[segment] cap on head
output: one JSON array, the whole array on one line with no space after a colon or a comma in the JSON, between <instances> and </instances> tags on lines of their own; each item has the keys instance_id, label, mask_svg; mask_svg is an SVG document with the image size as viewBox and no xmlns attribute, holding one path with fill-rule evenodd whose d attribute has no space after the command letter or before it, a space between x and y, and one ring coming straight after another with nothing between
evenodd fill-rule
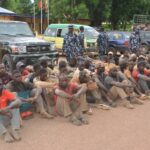
<instances>
[{"instance_id":1,"label":"cap on head","mask_svg":"<svg viewBox=\"0 0 150 150\"><path fill-rule=\"evenodd\" d=\"M16 65L16 69L18 69L18 71L21 67L25 67L25 64L21 61L19 61Z\"/></svg>"},{"instance_id":2,"label":"cap on head","mask_svg":"<svg viewBox=\"0 0 150 150\"><path fill-rule=\"evenodd\" d=\"M74 27L71 23L69 26L68 24L68 29L73 29Z\"/></svg>"},{"instance_id":3,"label":"cap on head","mask_svg":"<svg viewBox=\"0 0 150 150\"><path fill-rule=\"evenodd\" d=\"M113 55L113 53L114 52L110 51L109 50L108 55Z\"/></svg>"}]
</instances>

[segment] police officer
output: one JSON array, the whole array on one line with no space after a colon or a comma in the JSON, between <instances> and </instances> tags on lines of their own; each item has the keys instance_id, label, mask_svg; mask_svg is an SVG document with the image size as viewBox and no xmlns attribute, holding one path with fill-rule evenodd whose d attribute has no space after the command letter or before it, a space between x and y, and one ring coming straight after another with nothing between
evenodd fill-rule
<instances>
[{"instance_id":1,"label":"police officer","mask_svg":"<svg viewBox=\"0 0 150 150\"><path fill-rule=\"evenodd\" d=\"M135 28L134 27L133 32L130 37L129 41L130 45L130 49L132 53L137 53L139 51L140 47L140 32L139 34L140 30L141 29Z\"/></svg>"},{"instance_id":2,"label":"police officer","mask_svg":"<svg viewBox=\"0 0 150 150\"><path fill-rule=\"evenodd\" d=\"M101 28L100 33L97 40L97 44L99 52L99 55L100 59L103 59L103 56L106 54L108 46L108 37L106 33L105 31L104 33L104 28Z\"/></svg>"},{"instance_id":3,"label":"police officer","mask_svg":"<svg viewBox=\"0 0 150 150\"><path fill-rule=\"evenodd\" d=\"M84 50L84 27L82 26L80 26L80 31L78 36L80 43L80 44L82 48L82 53Z\"/></svg>"},{"instance_id":4,"label":"police officer","mask_svg":"<svg viewBox=\"0 0 150 150\"><path fill-rule=\"evenodd\" d=\"M64 54L66 55L66 58L69 63L71 63L73 60L74 62L77 57L78 56L79 56L82 51L82 47L81 47L79 39L77 35L77 34L74 33L74 29L73 25L69 25L68 28L68 33L66 34L64 38L63 49L62 49Z\"/></svg>"}]
</instances>

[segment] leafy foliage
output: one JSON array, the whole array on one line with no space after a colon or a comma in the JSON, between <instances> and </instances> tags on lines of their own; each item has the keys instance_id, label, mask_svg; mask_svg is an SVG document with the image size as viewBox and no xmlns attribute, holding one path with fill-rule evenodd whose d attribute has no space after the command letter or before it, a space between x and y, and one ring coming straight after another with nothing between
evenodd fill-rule
<instances>
[{"instance_id":1,"label":"leafy foliage","mask_svg":"<svg viewBox=\"0 0 150 150\"><path fill-rule=\"evenodd\" d=\"M136 14L150 14L150 0L49 0L49 9L50 17L53 22L69 22L74 21L81 18L82 19L90 19L91 21L91 25L94 26L99 26L103 23L101 22L106 22L111 23L113 29L117 29L121 27L125 29L128 24L133 19L133 15ZM0 0L0 5L5 8L13 11L21 15L33 15L33 4L31 4L30 0ZM38 0L35 0L35 2L36 16L40 16L40 11L38 7ZM43 16L47 17L47 12L43 9ZM43 0L43 6L45 1L46 0Z\"/></svg>"}]
</instances>

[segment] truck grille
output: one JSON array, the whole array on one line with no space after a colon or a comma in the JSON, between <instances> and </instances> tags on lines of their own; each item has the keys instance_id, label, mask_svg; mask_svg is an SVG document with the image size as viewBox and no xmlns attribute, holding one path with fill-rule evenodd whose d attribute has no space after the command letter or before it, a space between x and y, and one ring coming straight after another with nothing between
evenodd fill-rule
<instances>
[{"instance_id":1,"label":"truck grille","mask_svg":"<svg viewBox=\"0 0 150 150\"><path fill-rule=\"evenodd\" d=\"M45 53L50 52L50 46L48 45L44 45L40 46L27 46L27 52L30 53Z\"/></svg>"}]
</instances>

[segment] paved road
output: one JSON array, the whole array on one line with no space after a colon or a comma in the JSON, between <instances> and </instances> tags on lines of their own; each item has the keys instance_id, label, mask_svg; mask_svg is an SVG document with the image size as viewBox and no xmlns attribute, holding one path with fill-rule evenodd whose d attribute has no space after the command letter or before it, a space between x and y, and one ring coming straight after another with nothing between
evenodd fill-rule
<instances>
[{"instance_id":1,"label":"paved road","mask_svg":"<svg viewBox=\"0 0 150 150\"><path fill-rule=\"evenodd\" d=\"M53 120L48 120L42 119L38 116L31 120L24 121L24 127L22 130L22 141L17 143L9 144L4 143L1 139L0 144L0 150L149 150L150 148L150 101L148 101L142 106L136 106L136 109L130 110L121 107L115 108L109 111L99 110L94 109L94 115L90 117L90 124L79 127L77 127L69 123L63 118L58 117Z\"/></svg>"}]
</instances>

